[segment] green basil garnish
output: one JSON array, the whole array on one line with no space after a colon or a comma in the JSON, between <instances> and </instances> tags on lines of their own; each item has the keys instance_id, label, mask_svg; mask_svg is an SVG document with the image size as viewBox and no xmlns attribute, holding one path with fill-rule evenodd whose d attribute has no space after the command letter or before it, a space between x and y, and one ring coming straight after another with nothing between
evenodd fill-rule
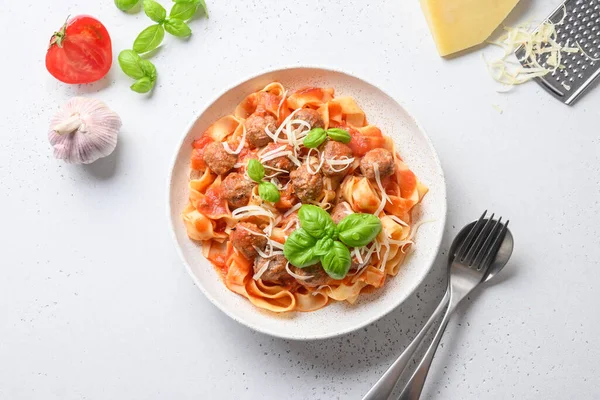
<instances>
[{"instance_id":1,"label":"green basil garnish","mask_svg":"<svg viewBox=\"0 0 600 400\"><path fill-rule=\"evenodd\" d=\"M274 203L280 201L280 193L277 187L271 182L264 181L259 184L258 188L259 194L262 199L266 201Z\"/></svg>"},{"instance_id":2,"label":"green basil garnish","mask_svg":"<svg viewBox=\"0 0 600 400\"><path fill-rule=\"evenodd\" d=\"M264 167L258 160L254 159L250 159L248 162L247 167L248 176L253 180L256 182L260 183L264 177L265 175L265 171Z\"/></svg>"},{"instance_id":3,"label":"green basil garnish","mask_svg":"<svg viewBox=\"0 0 600 400\"><path fill-rule=\"evenodd\" d=\"M313 249L314 254L318 256L323 256L329 252L329 251L332 247L334 243L334 242L331 238L327 237L323 237L317 241Z\"/></svg>"},{"instance_id":4,"label":"green basil garnish","mask_svg":"<svg viewBox=\"0 0 600 400\"><path fill-rule=\"evenodd\" d=\"M304 139L303 143L306 148L316 148L320 146L327 138L327 132L322 128L313 128Z\"/></svg>"},{"instance_id":5,"label":"green basil garnish","mask_svg":"<svg viewBox=\"0 0 600 400\"><path fill-rule=\"evenodd\" d=\"M147 75L145 74L141 64L143 60L141 58L137 53L132 50L123 50L118 57L118 61L121 68L126 75L134 79L138 79L142 78Z\"/></svg>"},{"instance_id":6,"label":"green basil garnish","mask_svg":"<svg viewBox=\"0 0 600 400\"><path fill-rule=\"evenodd\" d=\"M365 246L371 242L381 231L382 227L380 219L376 215L370 214L355 213L347 216L337 225L339 238L345 245L352 247L360 247Z\"/></svg>"},{"instance_id":7,"label":"green basil garnish","mask_svg":"<svg viewBox=\"0 0 600 400\"><path fill-rule=\"evenodd\" d=\"M130 10L139 3L139 0L115 0L115 4L120 10L124 11L128 11Z\"/></svg>"},{"instance_id":8,"label":"green basil garnish","mask_svg":"<svg viewBox=\"0 0 600 400\"><path fill-rule=\"evenodd\" d=\"M261 198L265 201L276 203L280 200L280 194L279 190L276 185L272 183L267 181L263 181L265 174L265 168L258 160L254 159L250 159L247 164L247 173L250 178L256 182L259 183L258 187L258 191Z\"/></svg>"},{"instance_id":9,"label":"green basil garnish","mask_svg":"<svg viewBox=\"0 0 600 400\"><path fill-rule=\"evenodd\" d=\"M190 27L182 20L175 18L170 18L165 21L164 26L165 30L170 34L177 37L187 37L191 35L192 31Z\"/></svg>"},{"instance_id":10,"label":"green basil garnish","mask_svg":"<svg viewBox=\"0 0 600 400\"><path fill-rule=\"evenodd\" d=\"M335 226L331 217L325 210L313 205L304 205L299 209L298 215L301 227L310 235L317 239L324 237L326 234L327 230Z\"/></svg>"},{"instance_id":11,"label":"green basil garnish","mask_svg":"<svg viewBox=\"0 0 600 400\"><path fill-rule=\"evenodd\" d=\"M155 49L161 44L164 38L165 32L162 24L156 24L148 27L141 32L135 40L133 45L133 49L136 53L141 54L146 53Z\"/></svg>"},{"instance_id":12,"label":"green basil garnish","mask_svg":"<svg viewBox=\"0 0 600 400\"><path fill-rule=\"evenodd\" d=\"M153 0L143 0L143 8L145 13L149 18L155 22L159 23L159 24L164 22L166 17L167 13L164 7L160 4Z\"/></svg>"},{"instance_id":13,"label":"green basil garnish","mask_svg":"<svg viewBox=\"0 0 600 400\"><path fill-rule=\"evenodd\" d=\"M150 91L154 86L154 82L148 77L143 77L134 82L130 88L134 91L138 93L146 93Z\"/></svg>"},{"instance_id":14,"label":"green basil garnish","mask_svg":"<svg viewBox=\"0 0 600 400\"><path fill-rule=\"evenodd\" d=\"M328 137L332 140L347 144L351 141L351 136L348 131L340 128L331 128L327 130L320 128L313 128L304 139L303 143L306 148L316 148L323 144Z\"/></svg>"},{"instance_id":15,"label":"green basil garnish","mask_svg":"<svg viewBox=\"0 0 600 400\"><path fill-rule=\"evenodd\" d=\"M335 241L329 251L325 255L321 257L321 261L324 271L332 278L338 280L343 279L347 274L351 266L351 255L349 249L343 244L337 241Z\"/></svg>"},{"instance_id":16,"label":"green basil garnish","mask_svg":"<svg viewBox=\"0 0 600 400\"><path fill-rule=\"evenodd\" d=\"M301 228L295 231L289 236L284 245L284 255L291 264L300 268L316 264L320 261L325 272L333 279L343 279L347 274L351 266L351 255L348 247L363 247L370 243L382 230L381 220L376 216L371 214L354 213L346 217L336 226L328 213L322 209L313 205L302 205L298 213Z\"/></svg>"},{"instance_id":17,"label":"green basil garnish","mask_svg":"<svg viewBox=\"0 0 600 400\"><path fill-rule=\"evenodd\" d=\"M338 128L332 128L327 130L327 135L331 139L342 143L347 144L351 141L351 137L348 131Z\"/></svg>"},{"instance_id":18,"label":"green basil garnish","mask_svg":"<svg viewBox=\"0 0 600 400\"><path fill-rule=\"evenodd\" d=\"M294 266L301 268L313 265L319 262L319 256L316 256L313 251L313 247L316 243L316 239L309 235L304 229L300 228L293 232L287 239L284 246L284 256Z\"/></svg>"}]
</instances>

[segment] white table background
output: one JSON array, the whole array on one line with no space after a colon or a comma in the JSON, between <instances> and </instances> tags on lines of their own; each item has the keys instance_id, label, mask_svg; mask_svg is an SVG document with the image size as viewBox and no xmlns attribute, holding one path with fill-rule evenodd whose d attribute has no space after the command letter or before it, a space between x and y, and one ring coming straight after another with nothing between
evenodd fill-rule
<instances>
[{"instance_id":1,"label":"white table background","mask_svg":"<svg viewBox=\"0 0 600 400\"><path fill-rule=\"evenodd\" d=\"M428 131L440 155L447 178L449 216L443 251L459 228L487 208L510 218L516 246L512 261L493 284L461 306L443 339L424 392L426 399L600 399L600 328L598 286L600 282L600 132L598 128L600 89L595 90L569 109L531 83L506 94L496 93L478 51L450 60L438 58L418 1L301 0L291 1L208 0L211 19L192 21L193 37L186 42L167 37L163 47L153 59L159 71L159 86L150 98L132 93L116 62L106 80L82 87L59 84L45 71L44 58L48 40L68 15L91 14L103 21L112 35L115 57L150 21L141 13L131 16L118 11L110 0L1 1L2 67L0 171L0 399L356 399L361 397L414 336L442 294L445 283L443 255L418 292L407 303L373 325L341 338L312 342L278 340L252 331L222 315L195 287L178 258L166 223L166 185L170 162L184 129L197 112L225 88L254 73L281 66L314 65L343 69L384 88L407 105ZM50 116L68 99L76 94L99 98L120 114L124 123L117 150L113 155L90 166L73 166L54 160L46 137ZM522 0L511 22L545 17L559 2Z\"/></svg>"}]
</instances>

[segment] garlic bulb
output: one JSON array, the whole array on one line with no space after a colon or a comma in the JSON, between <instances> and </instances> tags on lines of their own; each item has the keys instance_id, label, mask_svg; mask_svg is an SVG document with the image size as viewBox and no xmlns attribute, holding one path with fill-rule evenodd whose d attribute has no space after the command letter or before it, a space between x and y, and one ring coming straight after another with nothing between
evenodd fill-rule
<instances>
[{"instance_id":1,"label":"garlic bulb","mask_svg":"<svg viewBox=\"0 0 600 400\"><path fill-rule=\"evenodd\" d=\"M74 97L68 101L58 113L52 118L48 135L50 142L54 148L54 154L55 158L64 160L68 163L83 164L88 164L111 154L117 146L117 136L122 124L120 117L102 102L97 100L79 97Z\"/></svg>"}]
</instances>

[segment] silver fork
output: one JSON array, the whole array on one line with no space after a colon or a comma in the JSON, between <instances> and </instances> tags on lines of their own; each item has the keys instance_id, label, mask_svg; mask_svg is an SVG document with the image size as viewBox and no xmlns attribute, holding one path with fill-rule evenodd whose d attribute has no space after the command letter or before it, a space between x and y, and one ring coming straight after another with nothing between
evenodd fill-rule
<instances>
[{"instance_id":1,"label":"silver fork","mask_svg":"<svg viewBox=\"0 0 600 400\"><path fill-rule=\"evenodd\" d=\"M413 374L400 394L399 400L418 400L422 392L426 378L434 356L451 315L461 301L476 287L485 280L491 265L506 234L509 220L503 225L501 216L496 222L493 215L484 223L487 210L473 227L464 241L458 248L455 253L449 269L449 283L450 299L448 308L430 346Z\"/></svg>"},{"instance_id":2,"label":"silver fork","mask_svg":"<svg viewBox=\"0 0 600 400\"><path fill-rule=\"evenodd\" d=\"M432 360L447 324L450 316L456 307L473 289L490 276L498 272L506 263L512 251L512 241L508 248L501 251L503 260L496 260L494 270L489 270L506 235L508 223L502 224L502 217L495 221L492 216L486 220L486 210L476 223L468 224L473 227L466 233L468 227L462 230L452 244L449 257L448 270L449 275L447 291L442 301L418 335L402 354L363 398L363 400L380 400L387 399L421 343L434 322L438 320L449 301L448 308L433 341L416 370L402 391L400 400L415 400L419 398Z\"/></svg>"}]
</instances>

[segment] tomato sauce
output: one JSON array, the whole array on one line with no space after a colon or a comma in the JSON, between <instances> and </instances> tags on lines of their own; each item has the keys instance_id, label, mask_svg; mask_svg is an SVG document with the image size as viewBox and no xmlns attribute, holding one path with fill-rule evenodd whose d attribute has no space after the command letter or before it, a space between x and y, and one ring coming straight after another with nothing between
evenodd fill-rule
<instances>
[{"instance_id":1,"label":"tomato sauce","mask_svg":"<svg viewBox=\"0 0 600 400\"><path fill-rule=\"evenodd\" d=\"M204 160L204 152L207 145L214 141L210 136L206 135L202 135L201 137L195 140L192 144L193 148L191 158L191 168L197 170L204 170L207 168L206 164Z\"/></svg>"},{"instance_id":2,"label":"tomato sauce","mask_svg":"<svg viewBox=\"0 0 600 400\"><path fill-rule=\"evenodd\" d=\"M227 213L226 204L225 200L221 197L220 188L211 187L207 189L204 197L197 204L197 210L201 213L211 218L216 216L220 216Z\"/></svg>"}]
</instances>

